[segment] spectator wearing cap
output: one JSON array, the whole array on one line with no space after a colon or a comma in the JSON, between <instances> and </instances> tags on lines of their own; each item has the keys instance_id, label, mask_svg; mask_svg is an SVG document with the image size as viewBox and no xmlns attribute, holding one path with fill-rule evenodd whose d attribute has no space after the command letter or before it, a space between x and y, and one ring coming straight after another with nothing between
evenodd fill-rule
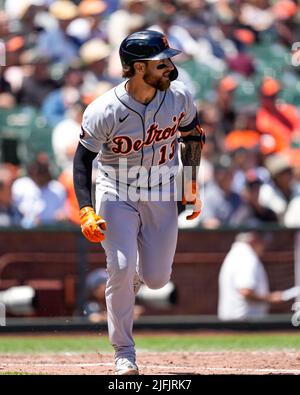
<instances>
[{"instance_id":1,"label":"spectator wearing cap","mask_svg":"<svg viewBox=\"0 0 300 395\"><path fill-rule=\"evenodd\" d=\"M145 0L121 0L119 4L119 9L112 13L109 18L107 22L107 27L108 41L113 49L119 47L120 43L126 36L132 32L132 20L137 24L141 25L135 30L142 30L141 26L142 27L145 23L145 16L148 15L149 3Z\"/></svg>"},{"instance_id":2,"label":"spectator wearing cap","mask_svg":"<svg viewBox=\"0 0 300 395\"><path fill-rule=\"evenodd\" d=\"M234 129L228 133L223 142L224 143L223 148L227 153L231 155L234 169L233 189L240 195L245 185L246 174L249 169L256 169L263 178L267 179L267 172L261 164L261 134L256 129L256 112L254 107L244 107L239 110L234 125Z\"/></svg>"},{"instance_id":3,"label":"spectator wearing cap","mask_svg":"<svg viewBox=\"0 0 300 395\"><path fill-rule=\"evenodd\" d=\"M5 4L4 7L7 14L10 20L21 20L26 14L29 11L32 6L36 8L39 7L45 6L50 1L46 0L19 0L17 4L17 6L15 0L5 0Z\"/></svg>"},{"instance_id":4,"label":"spectator wearing cap","mask_svg":"<svg viewBox=\"0 0 300 395\"><path fill-rule=\"evenodd\" d=\"M290 0L279 0L273 4L272 9L273 13L278 20L285 21L295 16L298 10L299 12L299 7L294 1Z\"/></svg>"},{"instance_id":5,"label":"spectator wearing cap","mask_svg":"<svg viewBox=\"0 0 300 395\"><path fill-rule=\"evenodd\" d=\"M10 31L9 26L9 19L7 14L4 10L0 10L0 36L1 38L6 37L8 36Z\"/></svg>"},{"instance_id":6,"label":"spectator wearing cap","mask_svg":"<svg viewBox=\"0 0 300 395\"><path fill-rule=\"evenodd\" d=\"M223 32L220 23L217 23L218 6L220 2L214 2L214 4L202 1L194 0L180 0L175 3L178 9L175 15L175 26L174 33L181 42L182 47L187 54L193 56L197 63L204 64L215 72L223 73L226 69L226 64L225 59L228 55L237 52L231 40L228 39L227 32ZM223 1L221 5L227 7Z\"/></svg>"},{"instance_id":7,"label":"spectator wearing cap","mask_svg":"<svg viewBox=\"0 0 300 395\"><path fill-rule=\"evenodd\" d=\"M228 75L222 78L218 84L216 91L217 98L216 99L216 105L220 113L219 126L222 130L225 135L226 135L233 130L236 118L236 113L234 107L234 95L236 90L238 86L238 81L232 76Z\"/></svg>"},{"instance_id":8,"label":"spectator wearing cap","mask_svg":"<svg viewBox=\"0 0 300 395\"><path fill-rule=\"evenodd\" d=\"M241 194L242 201L243 203L237 211L234 217L233 224L239 226L257 226L266 223L271 223L269 222L277 223L278 219L276 214L274 211L267 207L262 206L259 201L259 193L263 180L256 169L251 169L246 172L244 187Z\"/></svg>"},{"instance_id":9,"label":"spectator wearing cap","mask_svg":"<svg viewBox=\"0 0 300 395\"><path fill-rule=\"evenodd\" d=\"M255 71L255 64L253 56L248 53L246 49L250 46L255 42L255 36L253 32L249 29L243 28L238 28L233 31L232 36L232 40L235 44L238 50L237 54L233 54L227 57L227 63L230 70L232 72L238 73L243 76L247 78L251 77Z\"/></svg>"},{"instance_id":10,"label":"spectator wearing cap","mask_svg":"<svg viewBox=\"0 0 300 395\"><path fill-rule=\"evenodd\" d=\"M42 112L47 121L50 127L54 127L60 122L66 118L66 114L69 109L76 103L80 100L80 93L83 81L83 72L80 63L74 63L69 65L65 72L63 79L63 85L59 88L53 91L48 94L43 102L42 107Z\"/></svg>"},{"instance_id":11,"label":"spectator wearing cap","mask_svg":"<svg viewBox=\"0 0 300 395\"><path fill-rule=\"evenodd\" d=\"M176 20L179 25L188 30L191 35L196 39L200 38L208 28L209 29L212 25L215 29L216 15L216 11L215 9L217 5L207 4L209 3L205 1L193 0L178 0L174 3L176 6Z\"/></svg>"},{"instance_id":12,"label":"spectator wearing cap","mask_svg":"<svg viewBox=\"0 0 300 395\"><path fill-rule=\"evenodd\" d=\"M0 67L0 108L5 108L7 109L12 108L15 106L16 102L14 95L13 96L11 86L10 84L6 79L3 72L4 71L2 67Z\"/></svg>"},{"instance_id":13,"label":"spectator wearing cap","mask_svg":"<svg viewBox=\"0 0 300 395\"><path fill-rule=\"evenodd\" d=\"M24 76L24 71L22 67L21 61L21 57L24 50L26 44L24 36L20 35L15 35L5 41L5 66L0 67L1 71L0 71L2 82L6 90L6 94L2 96L0 106L6 108L11 108L15 106L16 102L15 95L21 87Z\"/></svg>"},{"instance_id":14,"label":"spectator wearing cap","mask_svg":"<svg viewBox=\"0 0 300 395\"><path fill-rule=\"evenodd\" d=\"M101 82L106 82L110 83L114 85L120 81L120 77L116 80L108 75L108 59L110 55L110 47L102 40L98 38L90 40L80 47L80 56L85 68L84 78L83 83L82 90L84 94L91 94L95 89L97 85Z\"/></svg>"},{"instance_id":15,"label":"spectator wearing cap","mask_svg":"<svg viewBox=\"0 0 300 395\"><path fill-rule=\"evenodd\" d=\"M22 82L20 89L17 93L17 99L19 104L24 105L32 106L39 109L41 107L44 100L49 93L57 88L57 84L50 76L49 68L50 64L50 59L46 55L38 54L34 49L26 51L22 54L21 59L22 63L28 67L28 71Z\"/></svg>"},{"instance_id":16,"label":"spectator wearing cap","mask_svg":"<svg viewBox=\"0 0 300 395\"><path fill-rule=\"evenodd\" d=\"M14 179L14 175L12 171L9 166L5 164L1 164L0 167L0 227L15 226L20 225L21 215L17 208L14 204L12 200L12 184Z\"/></svg>"},{"instance_id":17,"label":"spectator wearing cap","mask_svg":"<svg viewBox=\"0 0 300 395\"><path fill-rule=\"evenodd\" d=\"M86 281L85 287L86 295L86 302L84 308L84 314L88 319L90 321L94 323L100 322L106 319L106 307L105 294L106 284L108 276L105 269L96 269L88 274Z\"/></svg>"},{"instance_id":18,"label":"spectator wearing cap","mask_svg":"<svg viewBox=\"0 0 300 395\"><path fill-rule=\"evenodd\" d=\"M282 223L285 213L288 209L289 205L293 198L300 195L300 186L295 182L290 164L288 159L285 155L277 153L269 156L265 162L266 167L270 173L271 179L270 183L262 185L259 192L259 203L263 206L273 210L276 214L280 222Z\"/></svg>"},{"instance_id":19,"label":"spectator wearing cap","mask_svg":"<svg viewBox=\"0 0 300 395\"><path fill-rule=\"evenodd\" d=\"M69 24L67 30L67 34L72 37L79 47L85 43L93 38L98 38L102 40L107 41L107 36L105 28L103 24L102 18L107 8L107 3L102 0L84 0L79 3L78 8L78 17Z\"/></svg>"},{"instance_id":20,"label":"spectator wearing cap","mask_svg":"<svg viewBox=\"0 0 300 395\"><path fill-rule=\"evenodd\" d=\"M103 16L107 10L108 6L107 2L103 0L82 0L79 4L78 9L80 17L85 20L88 24L89 28L89 39L98 38L102 40L107 41L107 34L103 26Z\"/></svg>"},{"instance_id":21,"label":"spectator wearing cap","mask_svg":"<svg viewBox=\"0 0 300 395\"><path fill-rule=\"evenodd\" d=\"M38 19L38 15L46 10L46 6L44 0L22 0L18 3L18 7L16 7L16 3L13 5L16 10L17 8L17 13L16 17L19 21L21 26L22 32L25 35L30 46L35 44L37 37L38 32L37 27L36 20Z\"/></svg>"},{"instance_id":22,"label":"spectator wearing cap","mask_svg":"<svg viewBox=\"0 0 300 395\"><path fill-rule=\"evenodd\" d=\"M45 224L52 224L64 220L66 216L64 210L65 206L66 192L64 186L51 176L50 164L47 155L40 153L37 157L28 167L28 175L17 179L13 182L12 189L12 199L13 203L21 214L22 218L19 224L25 228L29 228Z\"/></svg>"},{"instance_id":23,"label":"spectator wearing cap","mask_svg":"<svg viewBox=\"0 0 300 395\"><path fill-rule=\"evenodd\" d=\"M72 2L68 0L57 0L52 3L49 8L50 14L58 21L58 27L50 30L47 30L41 33L38 39L37 48L39 52L46 54L50 57L53 62L68 65L78 57L78 46L74 40L68 35L67 31L69 24L78 16L78 10L76 5Z\"/></svg>"},{"instance_id":24,"label":"spectator wearing cap","mask_svg":"<svg viewBox=\"0 0 300 395\"><path fill-rule=\"evenodd\" d=\"M89 273L86 279L85 292L86 290L86 302L84 308L84 314L90 322L95 323L106 321L107 317L106 306L105 294L107 278L108 277L106 269L101 268L93 271ZM137 319L144 311L144 307L140 305L136 304L134 307L134 319Z\"/></svg>"},{"instance_id":25,"label":"spectator wearing cap","mask_svg":"<svg viewBox=\"0 0 300 395\"><path fill-rule=\"evenodd\" d=\"M214 166L214 177L201 189L200 194L203 198L203 209L199 220L191 226L202 226L206 228L217 228L223 225L232 224L234 217L242 202L240 196L232 190L233 171L231 162L229 157L221 157L219 161ZM186 228L191 227L190 222L192 221L185 221L186 213L182 212L179 216L178 221L179 228Z\"/></svg>"},{"instance_id":26,"label":"spectator wearing cap","mask_svg":"<svg viewBox=\"0 0 300 395\"><path fill-rule=\"evenodd\" d=\"M222 144L223 140L223 131L220 124L220 112L214 102L204 101L198 102L198 114L200 123L205 131L206 135L206 143L204 149L202 153L205 158L211 162L213 162L216 156L223 148Z\"/></svg>"},{"instance_id":27,"label":"spectator wearing cap","mask_svg":"<svg viewBox=\"0 0 300 395\"><path fill-rule=\"evenodd\" d=\"M20 65L20 57L26 44L24 36L20 35L15 35L17 36L12 37L7 40L5 44L6 50L6 57L5 62L6 60L6 66L13 66Z\"/></svg>"},{"instance_id":28,"label":"spectator wearing cap","mask_svg":"<svg viewBox=\"0 0 300 395\"><path fill-rule=\"evenodd\" d=\"M294 136L296 136L300 131L300 115L298 109L293 105L282 102L278 102L278 95L281 90L281 86L280 82L270 77L265 77L262 82L260 93L260 97L261 103L259 108L257 111L257 122L256 120L257 129L261 132L271 134L274 138L276 142L276 151L281 151L289 147Z\"/></svg>"},{"instance_id":29,"label":"spectator wearing cap","mask_svg":"<svg viewBox=\"0 0 300 395\"><path fill-rule=\"evenodd\" d=\"M240 11L239 20L241 24L251 27L254 31L259 32L267 31L273 26L275 18L269 1L262 0L264 1L243 1L240 7Z\"/></svg>"},{"instance_id":30,"label":"spectator wearing cap","mask_svg":"<svg viewBox=\"0 0 300 395\"><path fill-rule=\"evenodd\" d=\"M299 10L299 1L297 6L296 1L290 0L279 0L274 3L272 7L272 11L275 17L276 22L275 27L278 35L283 43L290 48L297 40L296 38L297 36L295 32L294 25L298 24L296 18L294 18Z\"/></svg>"}]
</instances>

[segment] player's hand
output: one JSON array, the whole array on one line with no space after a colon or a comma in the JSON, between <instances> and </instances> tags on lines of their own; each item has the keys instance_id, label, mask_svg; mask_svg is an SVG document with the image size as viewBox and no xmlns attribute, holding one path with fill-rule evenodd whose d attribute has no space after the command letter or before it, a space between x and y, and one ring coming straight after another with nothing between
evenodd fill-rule
<instances>
[{"instance_id":1,"label":"player's hand","mask_svg":"<svg viewBox=\"0 0 300 395\"><path fill-rule=\"evenodd\" d=\"M191 208L194 212L186 217L187 220L191 220L197 218L201 212L202 207L202 203L200 198L198 189L196 181L191 181L187 183L186 183L184 187L184 193L182 201L183 206L190 206L186 208Z\"/></svg>"},{"instance_id":2,"label":"player's hand","mask_svg":"<svg viewBox=\"0 0 300 395\"><path fill-rule=\"evenodd\" d=\"M97 215L94 211L92 207L87 206L80 209L80 215L81 229L83 234L89 241L97 243L98 242L102 242L105 238L104 233L100 231L106 231L106 221L102 217Z\"/></svg>"}]
</instances>

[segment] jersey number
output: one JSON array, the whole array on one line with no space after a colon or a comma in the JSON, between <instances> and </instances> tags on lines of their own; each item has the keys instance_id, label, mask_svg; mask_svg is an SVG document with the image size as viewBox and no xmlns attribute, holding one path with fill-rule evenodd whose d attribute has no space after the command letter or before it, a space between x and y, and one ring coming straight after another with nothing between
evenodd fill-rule
<instances>
[{"instance_id":1,"label":"jersey number","mask_svg":"<svg viewBox=\"0 0 300 395\"><path fill-rule=\"evenodd\" d=\"M158 163L158 165L162 165L162 164L166 163L167 159L167 151L168 145L163 145L160 149L160 159ZM174 139L170 145L170 153L168 159L171 160L174 158L175 152L175 145L176 139Z\"/></svg>"}]
</instances>

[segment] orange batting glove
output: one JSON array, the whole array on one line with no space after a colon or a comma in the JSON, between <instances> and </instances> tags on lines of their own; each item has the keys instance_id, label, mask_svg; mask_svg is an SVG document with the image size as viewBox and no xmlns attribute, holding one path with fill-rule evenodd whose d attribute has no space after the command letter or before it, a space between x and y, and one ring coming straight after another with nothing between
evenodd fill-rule
<instances>
[{"instance_id":1,"label":"orange batting glove","mask_svg":"<svg viewBox=\"0 0 300 395\"><path fill-rule=\"evenodd\" d=\"M187 206L188 204L193 211L193 213L187 216L186 219L188 220L192 220L196 218L197 218L201 211L202 207L202 203L200 199L196 181L190 181L186 183L182 200L182 204L186 206Z\"/></svg>"},{"instance_id":2,"label":"orange batting glove","mask_svg":"<svg viewBox=\"0 0 300 395\"><path fill-rule=\"evenodd\" d=\"M80 209L80 215L81 229L84 236L90 241L95 243L102 242L105 238L104 233L100 230L106 231L106 221L102 217L97 215L94 211L92 207L87 206Z\"/></svg>"}]
</instances>

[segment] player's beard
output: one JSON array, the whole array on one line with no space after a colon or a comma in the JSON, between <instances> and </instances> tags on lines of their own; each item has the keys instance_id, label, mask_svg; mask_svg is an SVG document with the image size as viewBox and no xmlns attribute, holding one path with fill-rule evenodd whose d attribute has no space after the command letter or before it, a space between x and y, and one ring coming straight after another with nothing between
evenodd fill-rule
<instances>
[{"instance_id":1,"label":"player's beard","mask_svg":"<svg viewBox=\"0 0 300 395\"><path fill-rule=\"evenodd\" d=\"M152 87L161 91L164 91L168 89L171 83L169 79L161 77L160 78L151 76L151 74L147 71L146 71L144 76L143 79L145 82L146 83Z\"/></svg>"}]
</instances>

